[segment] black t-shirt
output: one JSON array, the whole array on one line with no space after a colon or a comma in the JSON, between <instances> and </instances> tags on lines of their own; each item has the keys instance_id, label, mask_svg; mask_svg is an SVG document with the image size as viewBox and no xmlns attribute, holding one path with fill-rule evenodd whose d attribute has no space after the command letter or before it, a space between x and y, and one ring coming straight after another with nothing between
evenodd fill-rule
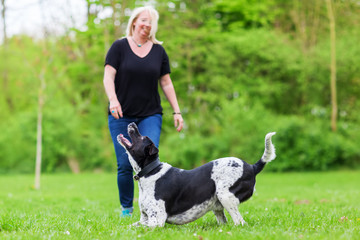
<instances>
[{"instance_id":1,"label":"black t-shirt","mask_svg":"<svg viewBox=\"0 0 360 240\"><path fill-rule=\"evenodd\" d=\"M123 38L114 42L107 53L105 61L105 65L110 65L116 69L115 84L115 89L117 97L121 105L124 116L133 117L144 117L159 113L162 114L162 110L158 88L159 78L164 75L170 72L169 60L165 50L160 44L153 44L152 48L148 54L142 58L136 55L131 49L127 39Z\"/></svg>"}]
</instances>

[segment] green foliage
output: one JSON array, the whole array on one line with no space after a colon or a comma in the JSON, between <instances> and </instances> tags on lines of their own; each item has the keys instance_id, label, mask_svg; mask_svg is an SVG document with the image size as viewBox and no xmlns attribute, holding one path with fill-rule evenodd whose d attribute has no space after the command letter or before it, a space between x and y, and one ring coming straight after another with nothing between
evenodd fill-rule
<instances>
[{"instance_id":1,"label":"green foliage","mask_svg":"<svg viewBox=\"0 0 360 240\"><path fill-rule=\"evenodd\" d=\"M274 8L276 1L270 0L265 1L251 0L240 0L236 1L226 0L218 0L214 2L214 11L218 19L220 19L221 24L224 30L232 30L240 28L253 28L269 26L274 23L277 12Z\"/></svg>"},{"instance_id":2,"label":"green foliage","mask_svg":"<svg viewBox=\"0 0 360 240\"><path fill-rule=\"evenodd\" d=\"M0 174L11 173L20 171L25 172L33 172L35 168L36 138L36 112L29 112L23 111L20 118L19 115L13 115L7 119L7 121L2 122L0 126L2 132L0 135L0 167Z\"/></svg>"},{"instance_id":3,"label":"green foliage","mask_svg":"<svg viewBox=\"0 0 360 240\"><path fill-rule=\"evenodd\" d=\"M337 25L337 72L339 119L337 132L330 132L330 102L328 25L325 7L317 2L273 0L259 1L248 0L234 1L224 0L168 1L162 0L155 3L160 15L158 39L163 41L171 62L171 75L186 124L184 131L179 134L173 128L172 110L163 95L164 121L160 147L161 158L179 167L190 168L220 157L236 156L252 163L262 156L264 135L272 130L279 133L273 138L279 152L275 164L271 164L268 170L276 171L319 170L359 166L359 151L356 144L360 136L359 126L360 92L360 49L358 39L359 6L352 1L335 1ZM71 29L62 36L39 40L24 36L15 36L8 40L8 46L1 45L0 54L6 61L0 61L0 69L3 78L0 90L0 172L32 172L34 168L36 145L36 131L40 78L45 79L43 118L43 172L69 171L71 162L76 162L82 170L104 169L113 170L116 165L115 156L107 125L107 101L102 84L104 57L113 40L122 36L127 17L125 8L138 6L139 2L123 1L120 5L110 1L86 1L91 7L85 29ZM104 7L115 9L120 13L106 18L100 18L98 10ZM115 24L119 20L122 24Z\"/></svg>"},{"instance_id":4,"label":"green foliage","mask_svg":"<svg viewBox=\"0 0 360 240\"><path fill-rule=\"evenodd\" d=\"M173 137L167 140L166 147L160 147L161 160L179 166L189 169L221 157L238 157L252 164L261 158L264 150L264 137L267 132L277 132L273 139L277 154L277 159L266 167L266 171L294 171L325 170L356 167L360 165L360 151L356 142L359 130L358 126L349 126L343 123L339 124L339 133L329 132L329 126L324 124L323 120L315 119L311 121L294 116L277 115L259 105L253 105L239 98L227 103L217 113L218 121L212 121L211 134L205 135L195 128L194 132Z\"/></svg>"},{"instance_id":5,"label":"green foliage","mask_svg":"<svg viewBox=\"0 0 360 240\"><path fill-rule=\"evenodd\" d=\"M314 120L310 122L296 117L286 118L282 121L275 139L277 144L277 152L279 152L279 160L275 166L270 166L270 170L282 171L295 170L299 171L312 170L327 170L337 168L354 167L359 165L360 151L356 143L356 139L351 136L353 130L359 128L353 125L351 129L344 125L343 123L339 124L339 133L336 134L328 130L329 126L324 126L322 121Z\"/></svg>"}]
</instances>

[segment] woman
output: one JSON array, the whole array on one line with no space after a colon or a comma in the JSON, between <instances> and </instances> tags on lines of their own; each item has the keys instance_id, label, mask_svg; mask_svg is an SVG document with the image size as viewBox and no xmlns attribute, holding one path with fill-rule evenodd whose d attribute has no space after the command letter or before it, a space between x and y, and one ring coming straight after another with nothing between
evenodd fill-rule
<instances>
[{"instance_id":1,"label":"woman","mask_svg":"<svg viewBox=\"0 0 360 240\"><path fill-rule=\"evenodd\" d=\"M107 54L105 62L104 79L103 79L105 90L109 100L109 114L108 118L109 128L114 145L117 160L118 172L118 177L117 177L120 201L122 208L122 216L131 216L133 209L133 205L134 185L132 175L132 169L125 151L117 141L117 135L121 133L128 138L127 133L127 127L129 123L134 122L138 125L139 130L141 134L150 137L157 147L159 146L160 135L162 123L162 110L158 88L159 83L174 112L174 124L178 131L181 131L183 127L183 121L173 85L170 76L170 69L168 57L160 42L156 39L155 35L157 31L158 13L153 7L142 7L134 10L129 20L126 32L126 37L115 41L112 45Z\"/></svg>"}]
</instances>

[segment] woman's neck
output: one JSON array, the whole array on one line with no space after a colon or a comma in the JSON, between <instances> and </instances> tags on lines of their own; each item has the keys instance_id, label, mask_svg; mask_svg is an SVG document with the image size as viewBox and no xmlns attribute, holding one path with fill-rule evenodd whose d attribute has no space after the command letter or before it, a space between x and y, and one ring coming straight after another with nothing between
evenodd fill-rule
<instances>
[{"instance_id":1,"label":"woman's neck","mask_svg":"<svg viewBox=\"0 0 360 240\"><path fill-rule=\"evenodd\" d=\"M149 39L147 37L143 37L136 34L133 34L132 38L136 41L135 42L142 45L146 43Z\"/></svg>"}]
</instances>

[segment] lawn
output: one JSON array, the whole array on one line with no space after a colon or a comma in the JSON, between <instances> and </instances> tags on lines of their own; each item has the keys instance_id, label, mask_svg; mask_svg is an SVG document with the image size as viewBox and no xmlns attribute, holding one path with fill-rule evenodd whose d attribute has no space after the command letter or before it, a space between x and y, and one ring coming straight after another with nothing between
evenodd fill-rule
<instances>
[{"instance_id":1,"label":"lawn","mask_svg":"<svg viewBox=\"0 0 360 240\"><path fill-rule=\"evenodd\" d=\"M96 174L86 173L77 175L65 174L43 175L41 179L41 190L37 191L33 189L34 176L30 175L14 175L0 176L0 239L174 239L307 239L360 239L360 171L342 171L340 172L310 173L260 173L257 178L256 192L250 200L240 205L239 209L248 225L242 226L234 226L228 214L229 223L225 225L218 225L214 216L211 212L195 222L180 226L167 224L162 228L130 227L129 225L139 219L139 213L137 202L133 218L119 219L120 212L117 193L115 174L103 173Z\"/></svg>"}]
</instances>

